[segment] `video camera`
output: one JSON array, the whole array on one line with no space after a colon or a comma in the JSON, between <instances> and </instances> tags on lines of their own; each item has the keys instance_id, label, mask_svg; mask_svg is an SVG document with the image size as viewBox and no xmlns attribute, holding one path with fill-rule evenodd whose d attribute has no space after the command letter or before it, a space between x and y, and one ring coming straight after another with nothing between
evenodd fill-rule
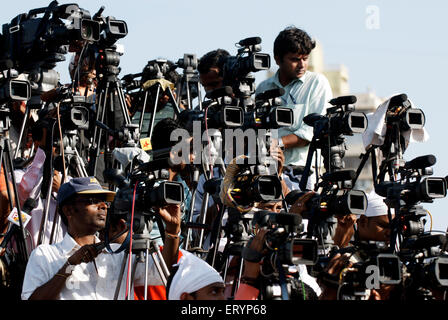
<instances>
[{"instance_id":1,"label":"video camera","mask_svg":"<svg viewBox=\"0 0 448 320\"><path fill-rule=\"evenodd\" d=\"M19 75L16 69L6 69L0 73L0 104L6 103L10 101L28 101L31 96L31 88L30 84L28 80L19 80Z\"/></svg>"},{"instance_id":2,"label":"video camera","mask_svg":"<svg viewBox=\"0 0 448 320\"><path fill-rule=\"evenodd\" d=\"M343 270L340 275L337 275L339 279L339 300L365 300L367 297L367 289L371 289L378 285L397 285L402 282L403 270L403 264L397 255L390 253L384 242L355 242L353 246L348 247L332 251L329 260L337 253L350 255L349 261L352 262L352 266Z\"/></svg>"},{"instance_id":3,"label":"video camera","mask_svg":"<svg viewBox=\"0 0 448 320\"><path fill-rule=\"evenodd\" d=\"M319 138L327 135L331 133L333 136L346 135L353 135L353 133L363 133L367 128L367 118L364 113L354 111L354 106L349 106L357 101L355 96L344 96L336 98L329 101L334 107L327 109L327 115L324 116L313 113L304 118L304 122L308 125L314 127L315 133L319 133Z\"/></svg>"},{"instance_id":4,"label":"video camera","mask_svg":"<svg viewBox=\"0 0 448 320\"><path fill-rule=\"evenodd\" d=\"M348 185L343 182L349 181L353 178L355 174L353 170L342 170L331 173L327 173L322 176L323 181L319 184L324 187L321 193L315 193L305 204L306 209L302 214L305 219L325 219L331 216L344 216L350 214L364 214L367 207L367 198L364 192L360 190L344 189ZM299 190L294 190L286 195L285 200L290 205L294 204L300 197L306 193ZM342 183L338 187L338 183Z\"/></svg>"},{"instance_id":5,"label":"video camera","mask_svg":"<svg viewBox=\"0 0 448 320\"><path fill-rule=\"evenodd\" d=\"M436 199L443 198L447 195L447 186L445 178L441 177L423 177L433 171L427 169L437 161L433 155L428 155L419 157L405 163L400 169L402 180L390 182L381 182L375 185L375 192L379 195L385 198L385 202L390 208L394 208L398 217L396 216L392 225L392 231L402 234L405 237L414 237L424 232L424 225L426 221L421 219L428 214L422 207L415 205L422 202L431 203Z\"/></svg>"},{"instance_id":6,"label":"video camera","mask_svg":"<svg viewBox=\"0 0 448 320\"><path fill-rule=\"evenodd\" d=\"M245 115L244 128L265 129L277 129L283 127L291 127L294 123L294 114L292 109L284 107L282 107L282 102L280 97L285 93L283 88L268 90L259 94L255 98L255 109L251 112L246 112Z\"/></svg>"},{"instance_id":7,"label":"video camera","mask_svg":"<svg viewBox=\"0 0 448 320\"><path fill-rule=\"evenodd\" d=\"M172 204L176 204L180 205L184 200L184 192L183 185L178 182L167 181L165 177L157 178L154 174L146 171L151 165L150 162L145 164L137 164L127 178L125 176L121 170L113 169L109 169L104 172L104 177L110 183L118 187L118 189L111 207L111 214L128 216L129 222L131 209L134 207L134 223L137 223L134 229L136 233L143 231L143 221L147 221L153 219L156 214L154 210L155 207L160 208Z\"/></svg>"},{"instance_id":8,"label":"video camera","mask_svg":"<svg viewBox=\"0 0 448 320\"><path fill-rule=\"evenodd\" d=\"M208 93L206 97L210 99L207 104L204 104L205 110L203 111L195 109L182 111L179 116L179 121L182 127L191 132L193 131L193 123L196 121L200 121L202 130L211 129L240 128L244 122L244 110L235 103L235 101L232 97L232 88L227 86L227 87L218 88Z\"/></svg>"},{"instance_id":9,"label":"video camera","mask_svg":"<svg viewBox=\"0 0 448 320\"><path fill-rule=\"evenodd\" d=\"M270 57L268 54L260 53L261 49L261 38L257 37L251 37L239 41L237 45L239 46L238 52L236 56L230 56L222 57L219 65L222 65L223 86L230 86L234 91L236 96L239 98L245 99L255 92L255 80L251 73L270 69Z\"/></svg>"},{"instance_id":10,"label":"video camera","mask_svg":"<svg viewBox=\"0 0 448 320\"><path fill-rule=\"evenodd\" d=\"M54 67L56 62L65 60L64 55L67 51L66 45L75 40L90 41L98 41L100 36L100 26L98 22L92 20L89 12L81 8L76 4L70 4L58 5L58 1L52 1L48 7L39 8L31 10L27 13L23 13L17 16L8 24L3 24L3 36L2 51L5 54L3 59L7 59L12 61L19 72L23 72L28 71L34 68L36 64L40 66L50 68ZM71 24L66 24L63 20L67 20ZM43 14L42 18L37 16Z\"/></svg>"},{"instance_id":11,"label":"video camera","mask_svg":"<svg viewBox=\"0 0 448 320\"><path fill-rule=\"evenodd\" d=\"M364 113L354 112L354 108L350 105L357 101L356 96L342 96L331 100L330 103L335 107L328 108L325 116L314 113L308 115L303 119L304 123L313 128L313 138L310 145L304 172L299 185L303 191L306 187L306 183L309 175L313 154L320 148L322 152L323 161L326 172L335 172L340 171L346 167L343 158L345 155L345 135L351 136L355 133L361 133L365 131L367 127L367 118Z\"/></svg>"},{"instance_id":12,"label":"video camera","mask_svg":"<svg viewBox=\"0 0 448 320\"><path fill-rule=\"evenodd\" d=\"M228 196L232 198L235 204L245 207L251 207L257 202L266 202L279 201L281 200L282 188L281 183L278 177L274 175L269 175L264 166L258 165L240 165L240 169L233 178L232 187L227 191Z\"/></svg>"},{"instance_id":13,"label":"video camera","mask_svg":"<svg viewBox=\"0 0 448 320\"><path fill-rule=\"evenodd\" d=\"M264 210L254 212L252 226L258 225L260 227L267 227L268 231L266 234L264 247L269 252L265 257L266 267L262 269L268 274L268 269L273 270L277 269L278 265L297 265L301 264L310 265L314 265L317 261L318 256L317 253L318 246L316 241L311 239L303 239L296 236L303 230L302 219L300 215L287 213L277 213ZM251 261L249 250L243 250L243 256L246 260Z\"/></svg>"},{"instance_id":14,"label":"video camera","mask_svg":"<svg viewBox=\"0 0 448 320\"><path fill-rule=\"evenodd\" d=\"M414 299L417 297L426 300L433 299L432 289L446 289L448 286L448 256L446 253L447 239L445 235L439 234L431 234L425 233L414 237L405 239L401 245L400 258L405 262L407 274L406 272L404 279L407 295Z\"/></svg>"},{"instance_id":15,"label":"video camera","mask_svg":"<svg viewBox=\"0 0 448 320\"><path fill-rule=\"evenodd\" d=\"M148 80L170 78L170 73L174 71L178 67L170 61L163 59L155 59L157 60L152 60L147 63L142 72L142 77L141 81L143 85Z\"/></svg>"},{"instance_id":16,"label":"video camera","mask_svg":"<svg viewBox=\"0 0 448 320\"><path fill-rule=\"evenodd\" d=\"M121 70L119 67L120 57L123 53L116 43L120 39L124 37L128 34L128 30L126 22L122 20L118 20L111 16L105 17L101 15L106 7L102 6L93 16L90 20L95 27L88 33L95 35L87 39L74 39L77 40L83 40L88 42L88 44L81 47L79 41L73 41L69 44L73 45L68 50L80 53L80 57L79 64L87 56L93 58L95 67L97 80L108 80L110 76L117 76Z\"/></svg>"},{"instance_id":17,"label":"video camera","mask_svg":"<svg viewBox=\"0 0 448 320\"><path fill-rule=\"evenodd\" d=\"M401 94L395 96L390 99L387 112L386 113L386 123L390 125L394 124L398 124L399 128L403 131L411 129L422 129L425 124L425 116L422 110L417 108L412 108L409 100L406 94Z\"/></svg>"},{"instance_id":18,"label":"video camera","mask_svg":"<svg viewBox=\"0 0 448 320\"><path fill-rule=\"evenodd\" d=\"M268 70L270 67L270 57L268 54L260 53L261 49L261 38L257 37L249 37L238 42L239 47L237 56L228 56L224 58L223 69L223 77L224 85L228 85L232 86L235 82L244 79L249 73L264 70Z\"/></svg>"}]
</instances>

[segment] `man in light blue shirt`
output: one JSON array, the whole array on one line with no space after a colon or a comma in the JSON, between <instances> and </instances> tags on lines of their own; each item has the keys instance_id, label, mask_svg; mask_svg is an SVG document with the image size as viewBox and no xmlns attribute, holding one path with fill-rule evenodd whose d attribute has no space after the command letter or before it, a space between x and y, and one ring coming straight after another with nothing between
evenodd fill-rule
<instances>
[{"instance_id":1,"label":"man in light blue shirt","mask_svg":"<svg viewBox=\"0 0 448 320\"><path fill-rule=\"evenodd\" d=\"M309 144L313 137L313 128L303 123L303 118L311 113L325 114L328 103L332 98L331 86L325 76L307 70L311 51L315 48L315 43L305 31L293 27L289 27L279 33L274 43L274 58L279 68L274 76L264 81L257 87L256 94L272 89L282 88L286 91L282 97L283 105L290 108L294 111L294 123L292 127L279 128L278 133L278 145L284 148L286 181L290 190L297 189L307 157ZM313 189L314 185L312 174L308 181L307 189Z\"/></svg>"}]
</instances>

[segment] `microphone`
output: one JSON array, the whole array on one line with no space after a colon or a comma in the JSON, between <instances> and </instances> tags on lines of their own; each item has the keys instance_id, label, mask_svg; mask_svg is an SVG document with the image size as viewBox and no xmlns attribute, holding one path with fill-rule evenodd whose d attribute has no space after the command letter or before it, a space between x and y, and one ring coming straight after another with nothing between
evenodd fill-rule
<instances>
[{"instance_id":1,"label":"microphone","mask_svg":"<svg viewBox=\"0 0 448 320\"><path fill-rule=\"evenodd\" d=\"M121 189L121 188L129 186L129 182L124 175L124 174L123 170L110 168L103 171L103 177L105 181Z\"/></svg>"},{"instance_id":2,"label":"microphone","mask_svg":"<svg viewBox=\"0 0 448 320\"><path fill-rule=\"evenodd\" d=\"M401 95L397 95L391 98L389 104L389 109L398 106L400 106L408 99L406 94L399 94Z\"/></svg>"},{"instance_id":3,"label":"microphone","mask_svg":"<svg viewBox=\"0 0 448 320\"><path fill-rule=\"evenodd\" d=\"M329 103L335 106L346 105L353 104L357 102L357 100L356 96L351 95L349 96L343 96L335 98L329 101Z\"/></svg>"},{"instance_id":4,"label":"microphone","mask_svg":"<svg viewBox=\"0 0 448 320\"><path fill-rule=\"evenodd\" d=\"M356 176L356 172L353 170L340 170L331 173L327 173L322 176L323 181L327 181L331 182L342 181L353 180Z\"/></svg>"},{"instance_id":5,"label":"microphone","mask_svg":"<svg viewBox=\"0 0 448 320\"><path fill-rule=\"evenodd\" d=\"M259 44L262 42L260 37L250 37L239 41L238 44L241 46L247 46Z\"/></svg>"},{"instance_id":6,"label":"microphone","mask_svg":"<svg viewBox=\"0 0 448 320\"><path fill-rule=\"evenodd\" d=\"M303 122L309 126L313 127L316 122L319 121L324 120L328 121L328 117L327 119L326 117L316 113L311 113L303 118Z\"/></svg>"},{"instance_id":7,"label":"microphone","mask_svg":"<svg viewBox=\"0 0 448 320\"><path fill-rule=\"evenodd\" d=\"M256 100L266 100L282 96L284 95L285 91L283 88L275 88L277 89L267 90L257 95L256 96Z\"/></svg>"},{"instance_id":8,"label":"microphone","mask_svg":"<svg viewBox=\"0 0 448 320\"><path fill-rule=\"evenodd\" d=\"M436 163L436 157L433 155L424 155L426 156L421 156L407 162L405 164L404 168L407 169L423 169L432 166Z\"/></svg>"},{"instance_id":9,"label":"microphone","mask_svg":"<svg viewBox=\"0 0 448 320\"><path fill-rule=\"evenodd\" d=\"M410 248L419 250L437 246L442 245L444 244L446 240L444 235L424 235L419 237L409 245Z\"/></svg>"}]
</instances>

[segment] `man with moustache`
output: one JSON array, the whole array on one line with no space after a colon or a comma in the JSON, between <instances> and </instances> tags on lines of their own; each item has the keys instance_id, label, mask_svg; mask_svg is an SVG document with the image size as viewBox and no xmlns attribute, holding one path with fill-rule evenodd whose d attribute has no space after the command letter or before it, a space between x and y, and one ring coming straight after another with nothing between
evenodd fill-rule
<instances>
[{"instance_id":1,"label":"man with moustache","mask_svg":"<svg viewBox=\"0 0 448 320\"><path fill-rule=\"evenodd\" d=\"M61 186L58 195L58 202L62 221L67 224L67 233L62 242L52 245L40 245L32 252L26 269L22 293L22 299L31 299L50 300L54 299L69 300L88 300L113 299L118 282L124 251L112 254L106 250L97 250L95 245L99 242L96 234L105 227L108 206L115 196L115 192L104 190L94 177L84 177L73 179ZM166 236L165 247L162 254L166 264L169 268L176 262L179 243L180 221L180 206L170 205L158 210L159 214L166 226L165 230ZM163 283L151 259L148 271L148 283L157 286ZM136 265L134 281L135 286L144 284L145 275L143 263ZM126 291L126 282L122 280L119 299L123 299ZM112 250L116 250L120 243L111 244ZM128 293L133 296L132 292Z\"/></svg>"},{"instance_id":2,"label":"man with moustache","mask_svg":"<svg viewBox=\"0 0 448 320\"><path fill-rule=\"evenodd\" d=\"M306 32L294 27L288 27L279 33L274 42L274 59L279 68L274 76L264 81L257 87L256 94L273 89L282 88L286 91L281 98L285 107L291 108L294 113L294 122L293 126L278 129L278 145L284 149L285 162L284 173L287 177L286 182L291 191L297 189L305 166L308 152L308 146L313 137L313 128L303 122L304 117L312 113L325 114L328 103L332 98L332 91L328 81L324 75L308 71L309 57L316 44ZM313 190L315 176L310 175L307 186L307 190Z\"/></svg>"}]
</instances>

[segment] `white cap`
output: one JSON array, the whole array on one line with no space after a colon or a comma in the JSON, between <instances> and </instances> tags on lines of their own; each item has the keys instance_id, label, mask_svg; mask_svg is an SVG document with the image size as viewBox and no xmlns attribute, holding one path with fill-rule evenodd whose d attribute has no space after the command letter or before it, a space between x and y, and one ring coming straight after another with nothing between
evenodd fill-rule
<instances>
[{"instance_id":1,"label":"white cap","mask_svg":"<svg viewBox=\"0 0 448 320\"><path fill-rule=\"evenodd\" d=\"M387 215L388 211L388 207L387 206L384 202L384 198L380 196L373 190L367 195L367 202L368 200L367 208L365 214L366 217L372 217L384 215Z\"/></svg>"},{"instance_id":2,"label":"white cap","mask_svg":"<svg viewBox=\"0 0 448 320\"><path fill-rule=\"evenodd\" d=\"M190 253L182 249L182 256L178 263L179 268L178 269L172 280L169 290L168 300L180 300L181 295L184 293L192 293L209 285L215 283L224 283L223 279L217 271L205 261Z\"/></svg>"}]
</instances>

